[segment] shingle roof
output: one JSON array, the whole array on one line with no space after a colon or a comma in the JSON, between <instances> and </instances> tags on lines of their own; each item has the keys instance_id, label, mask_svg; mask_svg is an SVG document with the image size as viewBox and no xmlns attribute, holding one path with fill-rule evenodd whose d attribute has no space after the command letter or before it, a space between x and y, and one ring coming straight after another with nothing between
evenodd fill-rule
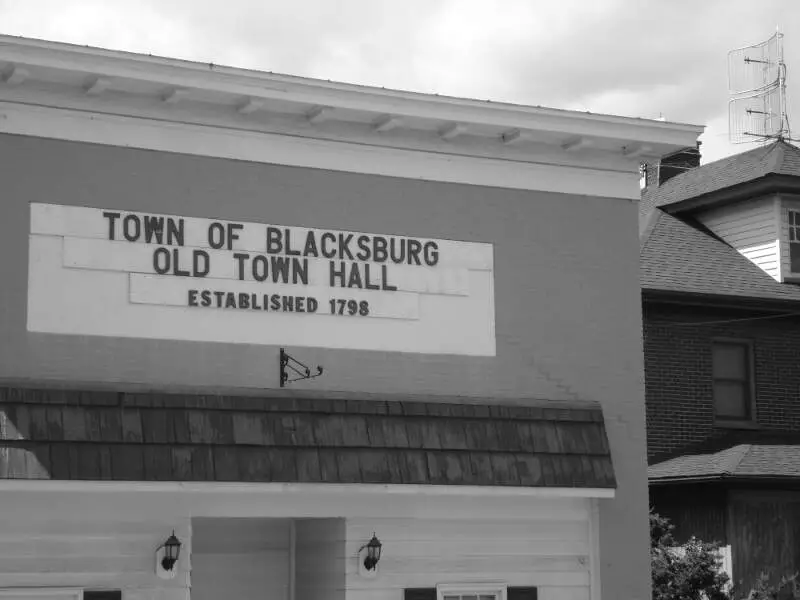
<instances>
[{"instance_id":1,"label":"shingle roof","mask_svg":"<svg viewBox=\"0 0 800 600\"><path fill-rule=\"evenodd\" d=\"M685 480L709 480L731 478L745 479L768 478L800 478L800 433L767 434L756 432L749 434L733 434L709 443L706 448L698 448L683 455L651 465L648 469L648 477L651 483Z\"/></svg>"},{"instance_id":2,"label":"shingle roof","mask_svg":"<svg viewBox=\"0 0 800 600\"><path fill-rule=\"evenodd\" d=\"M343 483L612 488L616 483L600 404L586 402L574 403L529 400L513 406L490 401L475 403L375 399L272 397L245 397L115 393L0 388L0 479L224 481Z\"/></svg>"},{"instance_id":3,"label":"shingle roof","mask_svg":"<svg viewBox=\"0 0 800 600\"><path fill-rule=\"evenodd\" d=\"M769 145L757 147L751 150L699 166L674 177L659 186L646 189L643 194L643 199L646 209L666 206L761 178L771 174L780 175L800 176L800 148L783 141L777 141Z\"/></svg>"},{"instance_id":4,"label":"shingle roof","mask_svg":"<svg viewBox=\"0 0 800 600\"><path fill-rule=\"evenodd\" d=\"M720 296L743 299L760 299L774 301L800 301L800 286L776 281L733 248L697 223L668 214L658 208L650 213L641 239L640 256L640 277L642 290Z\"/></svg>"}]
</instances>

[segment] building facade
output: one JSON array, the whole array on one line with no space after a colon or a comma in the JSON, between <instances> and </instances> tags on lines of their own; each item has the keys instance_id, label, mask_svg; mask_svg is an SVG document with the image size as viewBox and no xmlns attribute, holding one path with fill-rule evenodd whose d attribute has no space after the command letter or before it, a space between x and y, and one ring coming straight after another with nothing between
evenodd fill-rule
<instances>
[{"instance_id":1,"label":"building facade","mask_svg":"<svg viewBox=\"0 0 800 600\"><path fill-rule=\"evenodd\" d=\"M388 91L14 38L0 39L0 162L3 166L0 403L0 587L4 596L200 600L226 595L279 600L442 598L577 600L648 598L647 495L636 228L637 165L642 156L665 154L695 142L699 127ZM369 561L373 537L382 544L378 564ZM170 559L172 532L181 545L176 563Z\"/></svg>"},{"instance_id":2,"label":"building facade","mask_svg":"<svg viewBox=\"0 0 800 600\"><path fill-rule=\"evenodd\" d=\"M699 167L699 155L683 152L668 160L657 181L653 170L642 202L642 273L650 501L656 511L672 520L680 541L692 536L724 543L734 584L747 592L763 571L775 580L794 574L800 557L797 539L800 468L800 414L798 410L800 339L800 291L793 277L792 258L796 244L792 229L800 184L800 149L781 141Z\"/></svg>"}]
</instances>

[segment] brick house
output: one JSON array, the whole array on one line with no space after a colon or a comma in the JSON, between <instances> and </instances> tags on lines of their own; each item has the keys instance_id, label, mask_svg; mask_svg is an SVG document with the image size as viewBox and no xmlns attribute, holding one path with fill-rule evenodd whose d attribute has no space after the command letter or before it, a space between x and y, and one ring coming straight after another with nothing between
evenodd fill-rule
<instances>
[{"instance_id":1,"label":"brick house","mask_svg":"<svg viewBox=\"0 0 800 600\"><path fill-rule=\"evenodd\" d=\"M651 506L672 519L682 540L694 535L707 540L718 540L730 547L734 582L747 586L766 568L776 577L795 572L800 562L800 326L800 179L800 149L781 140L703 166L699 166L699 150L687 148L647 168L640 212L641 269L643 304L649 479Z\"/></svg>"}]
</instances>

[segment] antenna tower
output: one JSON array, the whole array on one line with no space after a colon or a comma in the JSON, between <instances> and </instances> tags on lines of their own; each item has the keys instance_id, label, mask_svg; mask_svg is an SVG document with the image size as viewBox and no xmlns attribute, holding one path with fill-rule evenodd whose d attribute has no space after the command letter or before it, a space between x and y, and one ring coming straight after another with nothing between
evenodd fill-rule
<instances>
[{"instance_id":1,"label":"antenna tower","mask_svg":"<svg viewBox=\"0 0 800 600\"><path fill-rule=\"evenodd\" d=\"M729 138L732 143L765 142L769 140L790 140L791 135L786 105L786 67L783 56L783 34L777 29L775 34L764 42L732 50L728 55L729 109Z\"/></svg>"}]
</instances>

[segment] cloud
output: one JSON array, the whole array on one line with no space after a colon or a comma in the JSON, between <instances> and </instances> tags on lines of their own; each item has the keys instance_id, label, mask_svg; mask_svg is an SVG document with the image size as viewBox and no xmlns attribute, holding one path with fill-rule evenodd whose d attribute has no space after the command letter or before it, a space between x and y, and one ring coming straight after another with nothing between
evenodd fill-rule
<instances>
[{"instance_id":1,"label":"cloud","mask_svg":"<svg viewBox=\"0 0 800 600\"><path fill-rule=\"evenodd\" d=\"M601 0L403 0L297 0L293 2L182 0L0 0L0 32L340 81L434 93L626 115L710 124L703 145L706 158L741 150L726 143L727 80L726 55L730 49L767 38L779 23L784 31L791 93L793 68L800 69L794 48L800 48L800 3L777 0ZM794 100L789 108L800 123L800 104Z\"/></svg>"}]
</instances>

